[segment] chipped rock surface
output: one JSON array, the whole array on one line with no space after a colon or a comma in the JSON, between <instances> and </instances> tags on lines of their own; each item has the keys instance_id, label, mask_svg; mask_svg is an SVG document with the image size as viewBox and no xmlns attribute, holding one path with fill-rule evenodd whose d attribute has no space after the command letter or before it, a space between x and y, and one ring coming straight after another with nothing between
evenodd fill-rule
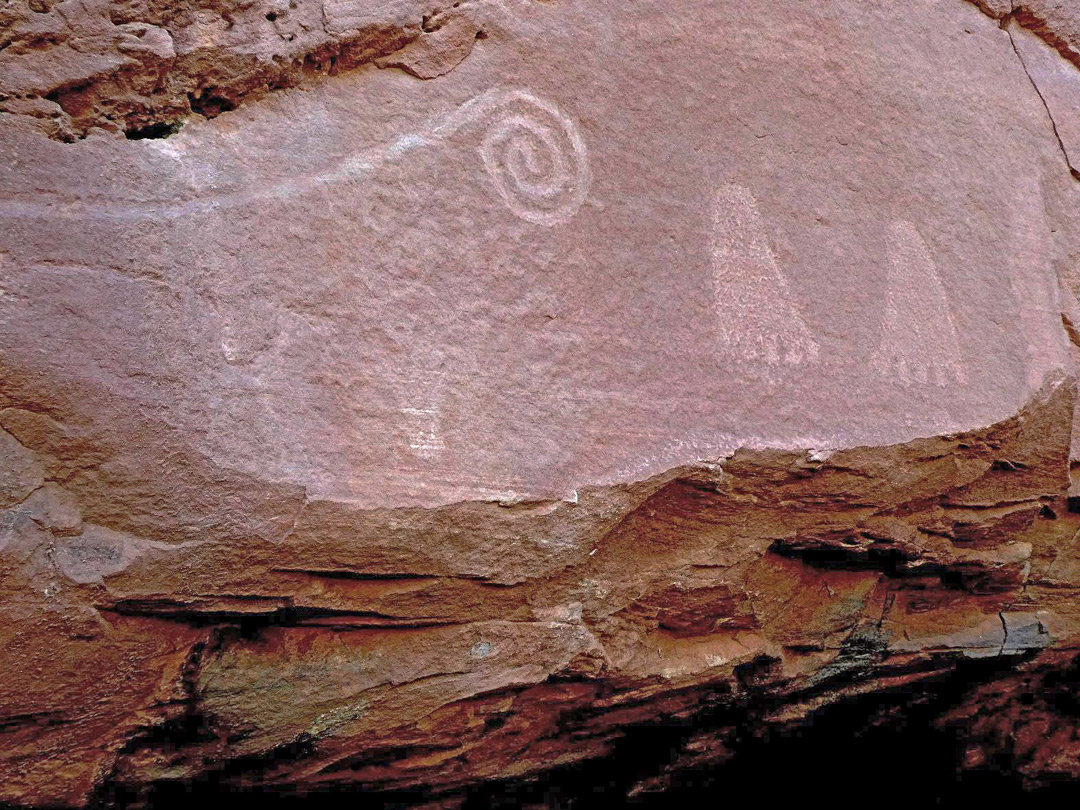
<instances>
[{"instance_id":1,"label":"chipped rock surface","mask_svg":"<svg viewBox=\"0 0 1080 810\"><path fill-rule=\"evenodd\" d=\"M979 673L934 724L968 741L964 768L1014 749L1023 780L1080 777L1077 720L1050 697L1027 704L1024 690L1067 691L1080 656L1080 519L1070 508L1080 291L1080 9L1068 1L863 0L594 3L470 0L460 2L14 0L0 9L0 599L0 803L80 807L214 777L245 789L312 790L346 786L453 806L468 792L610 757L629 732L678 719L686 731L618 788L631 797L669 789L684 773L730 760L746 727L792 729L837 702ZM1053 729L1052 751L1033 730Z\"/></svg>"}]
</instances>

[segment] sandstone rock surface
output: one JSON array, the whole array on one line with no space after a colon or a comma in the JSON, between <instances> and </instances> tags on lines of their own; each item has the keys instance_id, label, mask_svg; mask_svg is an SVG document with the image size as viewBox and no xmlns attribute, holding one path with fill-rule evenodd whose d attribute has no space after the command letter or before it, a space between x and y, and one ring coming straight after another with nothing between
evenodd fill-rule
<instances>
[{"instance_id":1,"label":"sandstone rock surface","mask_svg":"<svg viewBox=\"0 0 1080 810\"><path fill-rule=\"evenodd\" d=\"M18 0L0 9L0 661L0 800L22 806L85 806L208 777L247 788L319 790L345 786L452 806L477 789L611 756L632 729L678 724L670 756L618 786L625 798L669 789L679 774L730 760L745 729L793 728L839 700L901 692L967 673L959 701L935 721L970 740L968 768L1020 739L1014 769L1030 782L1080 775L1077 715L1020 698L1075 682L1080 630L1080 518L1069 509L1079 309L1080 11L1072 3L854 0L601 4L572 0L150 2Z\"/></svg>"}]
</instances>

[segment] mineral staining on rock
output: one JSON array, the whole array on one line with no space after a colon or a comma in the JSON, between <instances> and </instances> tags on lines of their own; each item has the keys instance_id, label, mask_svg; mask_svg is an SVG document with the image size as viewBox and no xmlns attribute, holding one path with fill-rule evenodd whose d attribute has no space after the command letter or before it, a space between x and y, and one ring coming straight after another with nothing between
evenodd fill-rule
<instances>
[{"instance_id":1,"label":"mineral staining on rock","mask_svg":"<svg viewBox=\"0 0 1080 810\"><path fill-rule=\"evenodd\" d=\"M683 9L641 2L599 14L592 3L464 2L444 7L345 0L185 8L38 1L5 7L0 64L0 605L0 802L74 806L225 771L242 787L413 790L450 804L484 781L531 778L565 764L610 756L628 730L676 718L689 725L667 756L623 786L631 795L665 787L680 770L726 761L738 742L731 723L786 729L834 702L994 666L939 723L970 735L972 764L987 753L979 702L1000 708L1002 736L1043 723L1059 732L1060 757L1031 744L1024 778L1076 773L1075 723L1046 702L1021 710L1021 692L1070 675L1078 653L1079 522L1068 507L1075 383L1077 189L1069 161L1080 27L1059 4L730 0Z\"/></svg>"}]
</instances>

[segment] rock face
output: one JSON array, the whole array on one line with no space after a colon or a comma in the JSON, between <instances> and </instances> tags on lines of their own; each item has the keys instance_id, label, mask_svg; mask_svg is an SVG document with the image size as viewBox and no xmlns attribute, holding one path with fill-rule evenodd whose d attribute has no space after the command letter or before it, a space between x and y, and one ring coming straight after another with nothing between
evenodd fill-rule
<instances>
[{"instance_id":1,"label":"rock face","mask_svg":"<svg viewBox=\"0 0 1080 810\"><path fill-rule=\"evenodd\" d=\"M940 0L718 0L708 3L464 2L16 0L0 10L0 763L0 801L38 807L136 799L207 777L239 788L314 791L348 787L450 807L492 784L522 784L613 756L640 729L662 728L657 757L617 783L620 797L642 797L735 757L748 730L795 729L834 705L953 683L956 697L931 722L965 742L964 768L1001 760L1030 784L1080 776L1080 736L1074 702L1080 662L1080 518L1070 510L1080 250L1080 11L1073 3Z\"/></svg>"}]
</instances>

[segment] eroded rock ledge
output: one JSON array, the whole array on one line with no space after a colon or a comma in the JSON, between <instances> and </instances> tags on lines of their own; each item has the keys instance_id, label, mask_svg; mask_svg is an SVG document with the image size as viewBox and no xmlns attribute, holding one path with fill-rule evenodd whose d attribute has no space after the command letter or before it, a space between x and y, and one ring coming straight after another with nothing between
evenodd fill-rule
<instances>
[{"instance_id":1,"label":"eroded rock ledge","mask_svg":"<svg viewBox=\"0 0 1080 810\"><path fill-rule=\"evenodd\" d=\"M914 717L960 744L960 769L1001 768L1028 786L1080 778L1076 696L1080 655L1080 527L1075 376L1079 240L1074 156L1080 153L1076 13L1063 2L828 0L696 4L693 14L637 2L607 17L585 2L156 4L29 0L0 9L0 670L0 802L31 808L150 803L198 784L287 794L360 790L373 802L474 808L499 793L525 800L537 785L604 783L608 799L645 802L741 756L760 742L846 713L879 728Z\"/></svg>"},{"instance_id":2,"label":"eroded rock ledge","mask_svg":"<svg viewBox=\"0 0 1080 810\"><path fill-rule=\"evenodd\" d=\"M368 0L267 0L182 4L152 0L80 3L33 0L6 5L0 14L0 69L5 77L0 88L0 110L35 117L49 135L65 141L83 137L91 127L124 131L130 139L168 135L193 113L210 118L266 93L374 62L407 70L422 79L443 75L469 54L476 39L486 36L483 25L491 14L474 0L439 5L415 0L390 4Z\"/></svg>"},{"instance_id":3,"label":"eroded rock ledge","mask_svg":"<svg viewBox=\"0 0 1080 810\"><path fill-rule=\"evenodd\" d=\"M1076 729L1069 716L1016 702L1036 678L1073 678L1080 631L1078 518L1067 507L1069 434L1074 387L1058 382L1015 417L992 428L889 447L842 450L826 456L742 450L720 465L684 467L644 482L580 491L578 502L464 503L435 510L355 510L342 503L310 501L284 543L158 543L84 521L70 493L49 475L58 461L20 443L14 410L4 411L5 477L0 560L6 677L3 684L3 799L27 805L83 805L95 796L138 795L145 787L212 774L244 786L315 789L348 783L376 791L415 791L446 802L485 780L522 779L570 763L607 757L630 730L680 721L688 730L673 742L679 754L655 774L637 774L630 793L661 789L675 772L725 760L747 728L797 725L818 708L852 695L890 693L939 680L967 661L995 661L995 678L940 720L971 734L973 767L988 734L1013 734L1051 714L1049 745L1029 735L1017 768L1034 779L1077 773Z\"/></svg>"},{"instance_id":4,"label":"eroded rock ledge","mask_svg":"<svg viewBox=\"0 0 1080 810\"><path fill-rule=\"evenodd\" d=\"M130 138L168 137L192 114L210 118L268 93L371 64L402 69L421 79L444 75L470 54L476 40L485 38L514 4L495 0L462 0L444 3L408 0L388 4L369 0L237 0L188 4L154 0L101 0L79 3L50 0L20 0L0 8L0 112L30 116L48 136L68 142L85 136L92 127L124 132ZM1080 27L1069 4L1050 0L967 0L1004 25L1011 21L1039 36L1075 65L1080 66Z\"/></svg>"}]
</instances>

